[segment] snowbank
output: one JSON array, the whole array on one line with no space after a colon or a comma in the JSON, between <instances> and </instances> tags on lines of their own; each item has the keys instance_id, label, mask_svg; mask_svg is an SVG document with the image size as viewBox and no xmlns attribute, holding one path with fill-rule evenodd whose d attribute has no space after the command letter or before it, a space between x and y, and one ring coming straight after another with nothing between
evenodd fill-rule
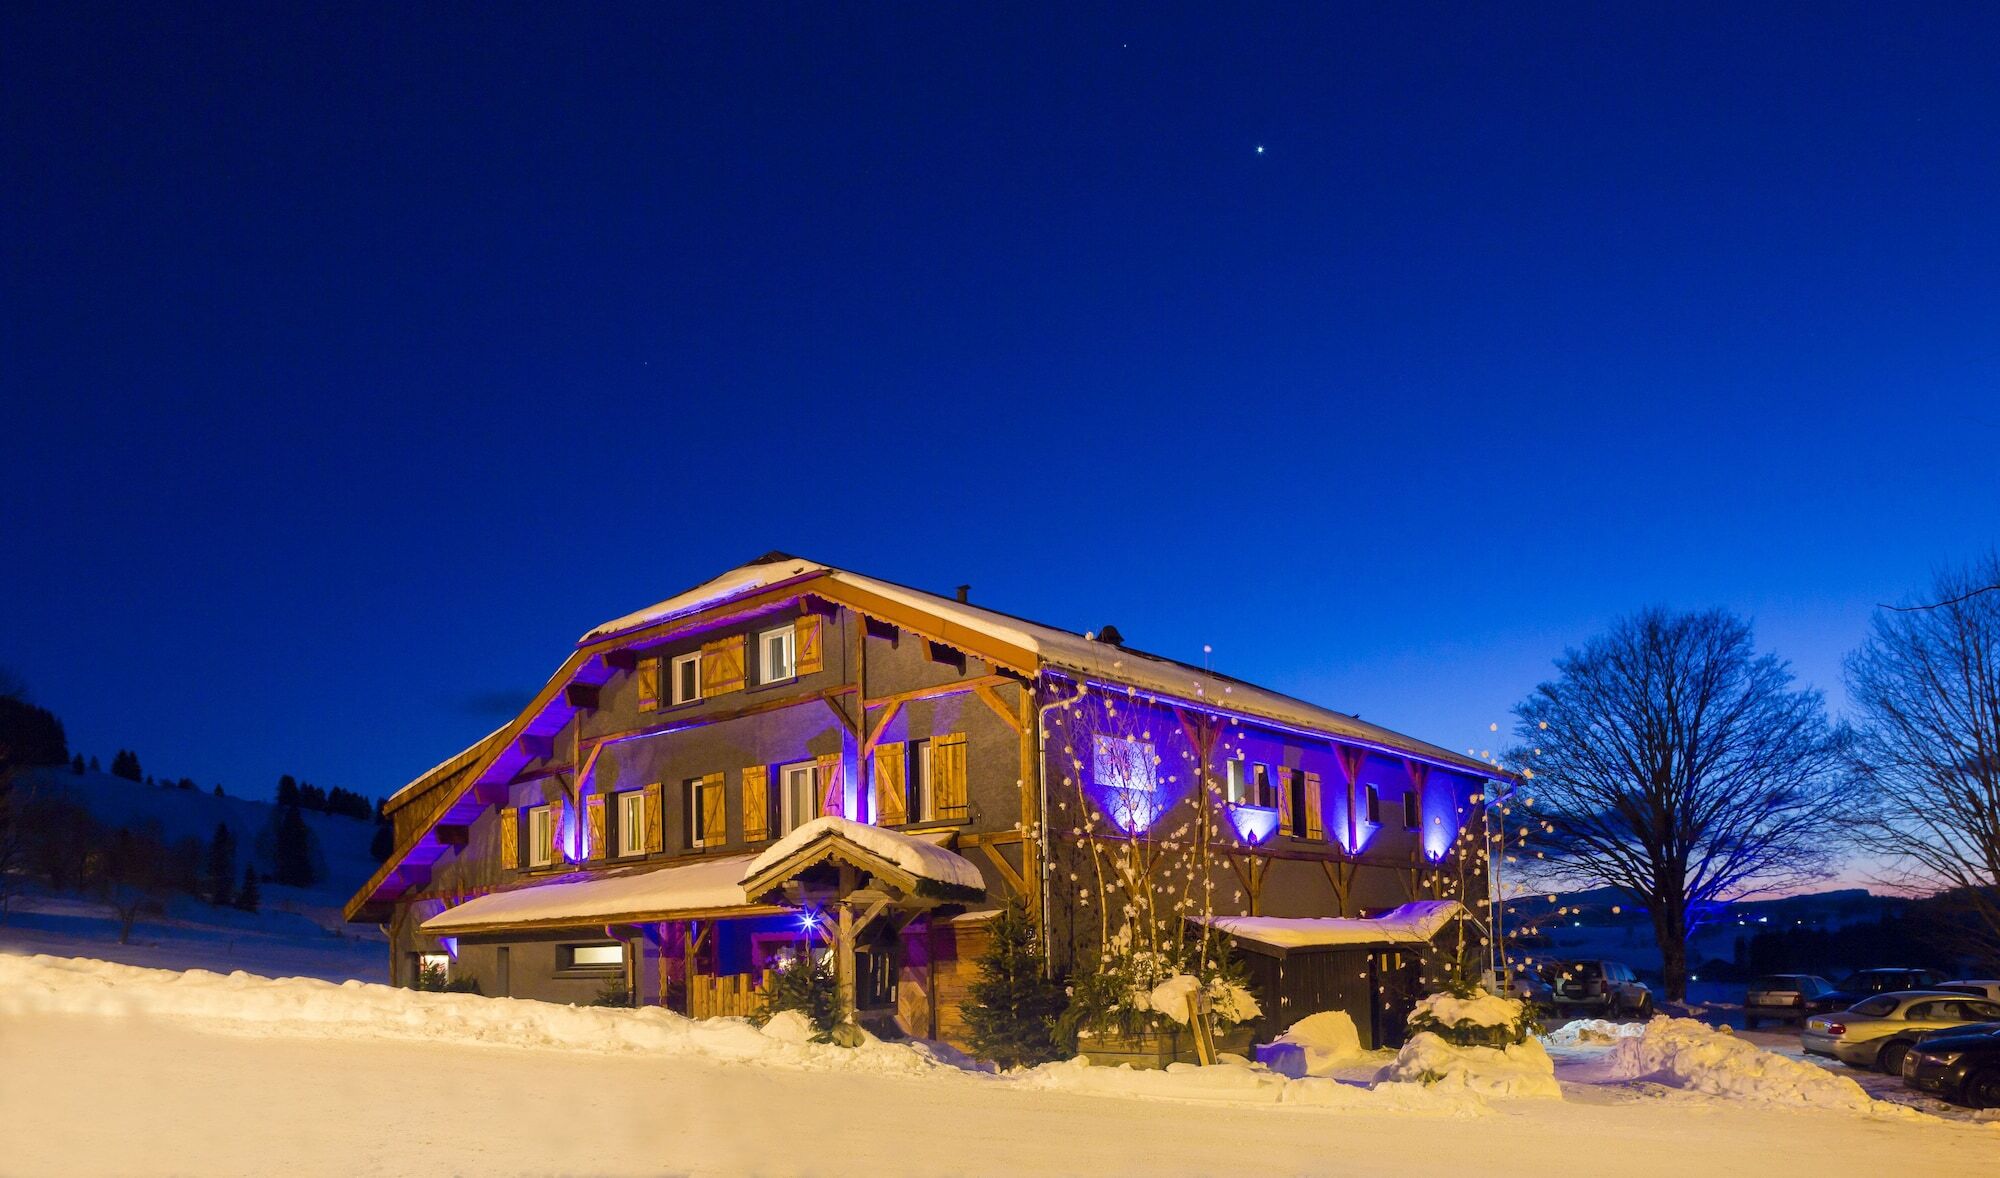
<instances>
[{"instance_id":1,"label":"snowbank","mask_svg":"<svg viewBox=\"0 0 2000 1178\"><path fill-rule=\"evenodd\" d=\"M1644 1025L1635 1023L1618 1023L1597 1019L1573 1020L1539 1037L1546 1046L1559 1047L1572 1047L1586 1045L1603 1045L1615 1043L1621 1039L1639 1035L1645 1030Z\"/></svg>"},{"instance_id":2,"label":"snowbank","mask_svg":"<svg viewBox=\"0 0 2000 1178\"><path fill-rule=\"evenodd\" d=\"M63 1015L163 1018L198 1023L203 1029L265 1037L439 1041L516 1048L549 1048L610 1054L681 1055L794 1069L903 1074L956 1071L921 1044L868 1043L853 1049L785 1040L786 1026L770 1036L740 1018L693 1020L657 1007L630 1009L579 1007L533 1001L423 992L352 981L338 984L303 978L270 979L240 972L224 975L199 969L179 973L77 958L0 956L0 1018Z\"/></svg>"},{"instance_id":3,"label":"snowbank","mask_svg":"<svg viewBox=\"0 0 2000 1178\"><path fill-rule=\"evenodd\" d=\"M1561 1088L1554 1076L1554 1063L1540 1043L1532 1039L1503 1049L1473 1046L1454 1046L1432 1032L1420 1032L1412 1037L1379 1076L1378 1080L1423 1083L1438 1089L1494 1097L1561 1098Z\"/></svg>"},{"instance_id":4,"label":"snowbank","mask_svg":"<svg viewBox=\"0 0 2000 1178\"><path fill-rule=\"evenodd\" d=\"M1670 1086L1752 1102L1869 1112L1876 1104L1855 1081L1809 1063L1769 1052L1728 1032L1696 1021L1660 1015L1645 1024L1640 1033L1621 1038L1612 1049L1609 1066L1612 1076L1629 1079L1641 1078Z\"/></svg>"},{"instance_id":5,"label":"snowbank","mask_svg":"<svg viewBox=\"0 0 2000 1178\"><path fill-rule=\"evenodd\" d=\"M1094 1095L1198 1103L1259 1104L1346 1109L1357 1111L1423 1113L1437 1116L1464 1117L1483 1115L1491 1110L1473 1094L1391 1083L1369 1088L1322 1078L1294 1079L1261 1066L1242 1061L1209 1067L1177 1063L1163 1070L1140 1070L1127 1065L1114 1068L1094 1067L1078 1059L1009 1074L1012 1080L1030 1089Z\"/></svg>"},{"instance_id":6,"label":"snowbank","mask_svg":"<svg viewBox=\"0 0 2000 1178\"><path fill-rule=\"evenodd\" d=\"M832 815L810 820L758 855L740 875L744 884L823 837L840 837L891 863L915 877L984 895L986 886L978 869L963 857L918 837Z\"/></svg>"},{"instance_id":7,"label":"snowbank","mask_svg":"<svg viewBox=\"0 0 2000 1178\"><path fill-rule=\"evenodd\" d=\"M1346 1012L1330 1011L1315 1014L1299 1021L1270 1043L1257 1045L1256 1059L1276 1071L1297 1078L1327 1076L1340 1069L1369 1059L1372 1054L1362 1047L1352 1018Z\"/></svg>"},{"instance_id":8,"label":"snowbank","mask_svg":"<svg viewBox=\"0 0 2000 1178\"><path fill-rule=\"evenodd\" d=\"M1483 1027L1515 1027L1524 1015L1524 1008L1520 1001L1483 993L1471 998L1459 998L1443 991L1425 997L1415 1004L1409 1017L1413 1026L1426 1014L1443 1026L1452 1027L1468 1024Z\"/></svg>"}]
</instances>

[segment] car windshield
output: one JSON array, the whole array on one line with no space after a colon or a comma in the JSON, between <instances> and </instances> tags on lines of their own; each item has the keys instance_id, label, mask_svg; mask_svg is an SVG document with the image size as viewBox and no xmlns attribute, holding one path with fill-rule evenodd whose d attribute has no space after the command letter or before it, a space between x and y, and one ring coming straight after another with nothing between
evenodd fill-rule
<instances>
[{"instance_id":1,"label":"car windshield","mask_svg":"<svg viewBox=\"0 0 2000 1178\"><path fill-rule=\"evenodd\" d=\"M1880 1017L1885 1016L1893 1012L1898 1004L1896 1000L1890 998L1878 997L1857 1004L1851 1009L1856 1013L1871 1017Z\"/></svg>"}]
</instances>

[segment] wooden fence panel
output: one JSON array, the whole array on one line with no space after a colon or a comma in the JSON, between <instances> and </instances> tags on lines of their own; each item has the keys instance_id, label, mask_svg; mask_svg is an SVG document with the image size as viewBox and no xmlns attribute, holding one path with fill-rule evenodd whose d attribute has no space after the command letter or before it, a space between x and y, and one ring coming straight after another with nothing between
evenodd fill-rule
<instances>
[{"instance_id":1,"label":"wooden fence panel","mask_svg":"<svg viewBox=\"0 0 2000 1178\"><path fill-rule=\"evenodd\" d=\"M773 972L767 970L757 974L708 975L696 973L688 989L689 1015L695 1018L754 1015L762 1010L773 978Z\"/></svg>"}]
</instances>

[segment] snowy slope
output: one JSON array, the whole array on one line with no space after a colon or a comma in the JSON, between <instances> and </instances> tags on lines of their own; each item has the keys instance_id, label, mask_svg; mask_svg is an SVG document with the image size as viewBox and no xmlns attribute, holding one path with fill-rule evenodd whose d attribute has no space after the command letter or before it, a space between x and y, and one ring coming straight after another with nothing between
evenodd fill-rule
<instances>
[{"instance_id":1,"label":"snowy slope","mask_svg":"<svg viewBox=\"0 0 2000 1178\"><path fill-rule=\"evenodd\" d=\"M253 914L212 906L191 896L172 897L165 917L142 916L128 944L118 944L118 923L108 906L84 895L53 895L31 884L20 884L0 926L0 951L90 956L129 964L178 969L244 970L330 979L387 980L387 942L377 928L345 924L341 904L376 867L368 852L373 824L351 818L304 812L322 854L323 878L309 889L262 883L260 912ZM276 807L271 803L137 783L107 774L46 767L24 773L17 789L56 792L81 802L106 826L157 823L168 842L193 837L206 845L218 822L229 824L239 843L237 872L252 857L263 874L272 869L267 850L258 853L259 836L268 829Z\"/></svg>"}]
</instances>

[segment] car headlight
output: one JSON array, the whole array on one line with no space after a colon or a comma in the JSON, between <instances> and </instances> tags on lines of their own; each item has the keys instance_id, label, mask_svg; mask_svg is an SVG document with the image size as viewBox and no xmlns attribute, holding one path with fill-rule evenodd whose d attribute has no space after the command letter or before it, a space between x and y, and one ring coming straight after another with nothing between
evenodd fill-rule
<instances>
[{"instance_id":1,"label":"car headlight","mask_svg":"<svg viewBox=\"0 0 2000 1178\"><path fill-rule=\"evenodd\" d=\"M1931 1063L1943 1066L1950 1066L1956 1063L1962 1056L1963 1052L1953 1051L1951 1052L1920 1052L1920 1057Z\"/></svg>"}]
</instances>

